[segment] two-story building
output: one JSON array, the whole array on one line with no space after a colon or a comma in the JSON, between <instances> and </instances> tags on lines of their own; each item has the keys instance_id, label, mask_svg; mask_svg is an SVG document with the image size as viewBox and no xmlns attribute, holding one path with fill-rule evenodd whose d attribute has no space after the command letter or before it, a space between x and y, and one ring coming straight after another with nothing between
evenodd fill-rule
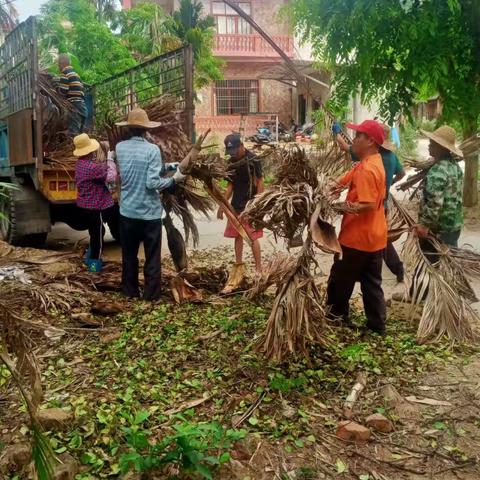
<instances>
[{"instance_id":1,"label":"two-story building","mask_svg":"<svg viewBox=\"0 0 480 480\"><path fill-rule=\"evenodd\" d=\"M195 120L197 131L203 131L210 128L220 136L239 130L241 114L245 114L245 133L249 135L255 131L255 127L273 114L277 114L280 120L289 126L292 118L297 121L302 119L302 99L298 97L294 82L284 81L274 78L275 67L283 64L281 58L259 34L253 30L249 24L223 2L214 0L202 0L205 13L215 17L216 31L214 49L214 54L225 61L224 80L215 82L197 93L196 115ZM290 58L296 59L293 36L289 32L287 23L281 19L280 10L289 0L250 0L238 2L241 8L252 16L255 21L265 30ZM178 0L154 0L169 14L178 7ZM129 8L139 2L140 0L123 0L123 8Z\"/></svg>"}]
</instances>

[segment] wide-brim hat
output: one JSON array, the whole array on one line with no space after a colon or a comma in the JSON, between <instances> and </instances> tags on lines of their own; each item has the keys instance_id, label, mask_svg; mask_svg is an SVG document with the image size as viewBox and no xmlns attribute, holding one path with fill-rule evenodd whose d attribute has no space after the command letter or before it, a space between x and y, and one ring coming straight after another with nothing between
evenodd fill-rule
<instances>
[{"instance_id":1,"label":"wide-brim hat","mask_svg":"<svg viewBox=\"0 0 480 480\"><path fill-rule=\"evenodd\" d=\"M421 129L421 133L431 140L450 151L455 155L463 158L463 153L456 145L456 134L455 130L451 127L445 125L440 127L433 132L429 132Z\"/></svg>"},{"instance_id":2,"label":"wide-brim hat","mask_svg":"<svg viewBox=\"0 0 480 480\"><path fill-rule=\"evenodd\" d=\"M126 127L134 127L147 129L151 129L160 127L162 123L158 122L150 121L146 112L143 109L137 108L130 111L127 118L127 121L121 122L116 123L117 126Z\"/></svg>"},{"instance_id":3,"label":"wide-brim hat","mask_svg":"<svg viewBox=\"0 0 480 480\"><path fill-rule=\"evenodd\" d=\"M98 150L100 146L98 141L89 137L85 132L79 135L74 137L73 141L75 148L73 152L73 156L80 157L85 156Z\"/></svg>"},{"instance_id":4,"label":"wide-brim hat","mask_svg":"<svg viewBox=\"0 0 480 480\"><path fill-rule=\"evenodd\" d=\"M389 126L383 123L383 127L385 132L385 140L381 146L384 149L392 152L396 151L396 145L390 140L390 136L391 130Z\"/></svg>"}]
</instances>

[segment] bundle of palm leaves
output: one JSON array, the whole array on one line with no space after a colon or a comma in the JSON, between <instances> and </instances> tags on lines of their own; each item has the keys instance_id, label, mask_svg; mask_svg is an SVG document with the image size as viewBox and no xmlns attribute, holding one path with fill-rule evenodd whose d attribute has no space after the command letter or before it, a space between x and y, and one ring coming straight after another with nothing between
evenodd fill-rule
<instances>
[{"instance_id":1,"label":"bundle of palm leaves","mask_svg":"<svg viewBox=\"0 0 480 480\"><path fill-rule=\"evenodd\" d=\"M324 305L324 295L318 288L310 271L314 256L312 240L309 235L300 254L297 258L291 258L281 266L275 261L269 264L263 276L265 280L257 285L256 294L273 281L277 286L277 292L265 330L256 343L257 349L263 352L267 358L279 362L283 361L289 354L302 355L308 359L309 355L308 346L316 344L323 344L325 340L322 334L325 327L326 312Z\"/></svg>"},{"instance_id":2,"label":"bundle of palm leaves","mask_svg":"<svg viewBox=\"0 0 480 480\"><path fill-rule=\"evenodd\" d=\"M63 146L68 140L69 148L66 158L70 158L72 149L71 141L68 136L68 123L69 117L73 109L72 104L66 98L57 91L54 76L46 72L40 72L38 79L38 83L42 116L42 136L43 148L46 158L50 158L50 153L58 152L54 155L58 158L63 158L57 153L63 151Z\"/></svg>"},{"instance_id":3,"label":"bundle of palm leaves","mask_svg":"<svg viewBox=\"0 0 480 480\"><path fill-rule=\"evenodd\" d=\"M309 269L314 261L314 244L324 252L342 253L332 222L341 213L354 211L354 207L346 202L337 203L331 193L330 184L335 178L346 171L350 164L331 135L331 118L326 114L318 146L307 151L298 147L279 150L276 154L275 180L265 191L249 202L243 214L255 228L265 228L271 230L275 236L286 239L292 244L308 226L308 235L297 257L279 257L271 262L248 295L254 297L273 284L277 285L277 292L265 331L259 339L257 345L268 358L280 361L290 354L300 354L308 357L308 345L323 343L322 333L326 320L323 298Z\"/></svg>"},{"instance_id":4,"label":"bundle of palm leaves","mask_svg":"<svg viewBox=\"0 0 480 480\"><path fill-rule=\"evenodd\" d=\"M437 341L445 335L452 341L467 342L473 340L472 325L476 315L470 304L477 300L469 282L468 278L480 278L480 254L469 250L449 247L433 237L429 237L430 248L434 253L426 253L422 250L420 240L414 230L415 221L410 215L394 198L393 204L403 222L403 228L409 232L403 248L403 257L406 270L407 284L411 307L424 306L417 333L417 340L422 343L429 341ZM412 316L415 309L411 308Z\"/></svg>"}]
</instances>

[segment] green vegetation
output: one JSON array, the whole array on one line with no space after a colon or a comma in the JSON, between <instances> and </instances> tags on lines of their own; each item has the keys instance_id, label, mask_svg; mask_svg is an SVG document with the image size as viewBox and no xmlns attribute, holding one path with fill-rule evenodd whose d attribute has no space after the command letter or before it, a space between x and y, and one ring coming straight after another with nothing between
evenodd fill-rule
<instances>
[{"instance_id":1,"label":"green vegetation","mask_svg":"<svg viewBox=\"0 0 480 480\"><path fill-rule=\"evenodd\" d=\"M169 18L159 6L152 3L142 3L126 11L114 11L110 1L70 0L50 0L42 6L39 25L41 57L41 64L46 68L56 70L55 60L56 52L67 53L71 56L73 65L88 84L97 82L155 56L178 48L187 43L191 43L193 47L195 70L195 84L198 89L214 80L222 78L222 61L212 55L214 17L204 16L202 4L197 0L182 0L179 9Z\"/></svg>"},{"instance_id":2,"label":"green vegetation","mask_svg":"<svg viewBox=\"0 0 480 480\"><path fill-rule=\"evenodd\" d=\"M443 105L443 116L446 121L458 120L466 132L475 129L480 112L480 99L477 93L480 83L480 4L474 0L428 0L420 2L412 1L383 0L375 2L356 0L348 2L331 2L327 0L295 0L292 4L293 19L297 29L305 39L311 41L318 60L327 64L334 72L334 96L345 99L355 92L360 92L364 101L380 99L382 116L392 121L400 112L409 115L414 102L438 93ZM359 23L358 18L365 19Z\"/></svg>"},{"instance_id":3,"label":"green vegetation","mask_svg":"<svg viewBox=\"0 0 480 480\"><path fill-rule=\"evenodd\" d=\"M267 310L235 296L226 304L176 306L165 304L153 308L147 303L134 304L130 312L120 315L115 321L116 338L105 340L93 331L85 339L55 345L55 356L47 356L43 376L49 407L62 407L72 412L75 420L64 432L48 432L52 449L59 454L67 451L80 460L85 470L76 480L90 480L114 476L129 469L158 472L166 465L174 465L179 472L198 473L206 479L216 469L227 468L229 453L237 441L244 442L251 436L282 447L287 453L310 447L326 432L331 433L337 424L335 415L328 416L320 423L313 421L320 410L315 402L320 399L328 406L351 390L352 375L361 369L370 373L373 382L400 382L403 388L415 385L418 375L427 373L431 365L451 360L455 355L448 345L416 345L414 324L391 318L388 324L388 334L385 339L344 328L335 328L326 335L326 346L312 349L311 365L300 359L283 365L266 364L263 358L254 351L252 341L265 325ZM235 430L230 427L259 397L263 399L252 415ZM286 401L292 413L286 416L277 414L285 408ZM363 406L370 412L384 405L367 405ZM353 319L359 325L365 322L362 314ZM25 436L29 431L26 425L21 430Z\"/></svg>"}]
</instances>

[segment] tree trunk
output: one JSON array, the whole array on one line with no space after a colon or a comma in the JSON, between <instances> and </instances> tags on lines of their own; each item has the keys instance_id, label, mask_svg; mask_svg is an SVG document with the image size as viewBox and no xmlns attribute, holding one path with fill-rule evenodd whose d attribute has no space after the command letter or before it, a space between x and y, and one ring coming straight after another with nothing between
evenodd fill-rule
<instances>
[{"instance_id":1,"label":"tree trunk","mask_svg":"<svg viewBox=\"0 0 480 480\"><path fill-rule=\"evenodd\" d=\"M465 158L465 166L464 189L464 195L463 195L465 207L472 207L478 204L478 194L477 179L479 163L478 154L474 154Z\"/></svg>"},{"instance_id":2,"label":"tree trunk","mask_svg":"<svg viewBox=\"0 0 480 480\"><path fill-rule=\"evenodd\" d=\"M478 152L465 157L465 169L464 184L463 201L465 207L472 207L478 205L478 171L479 163ZM463 135L464 139L468 139L476 130L476 122L472 122L471 127L464 128Z\"/></svg>"}]
</instances>

